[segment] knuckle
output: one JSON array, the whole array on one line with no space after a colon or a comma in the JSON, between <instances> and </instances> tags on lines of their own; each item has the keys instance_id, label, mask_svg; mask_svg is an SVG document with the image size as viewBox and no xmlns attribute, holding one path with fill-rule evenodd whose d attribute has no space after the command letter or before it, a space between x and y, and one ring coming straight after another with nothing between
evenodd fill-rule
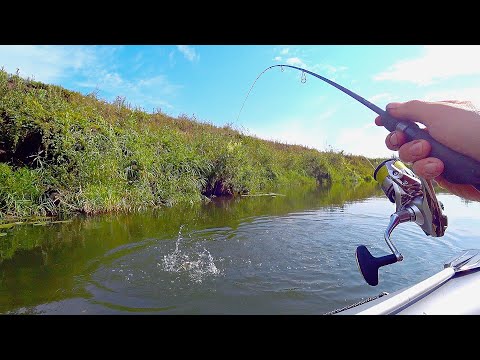
<instances>
[{"instance_id":1,"label":"knuckle","mask_svg":"<svg viewBox=\"0 0 480 360\"><path fill-rule=\"evenodd\" d=\"M418 146L422 147L422 143L414 143L410 142L403 145L399 148L399 153L400 157L406 161L411 162L424 158L426 155L423 150L423 147L420 151L418 147ZM416 148L413 147L416 146Z\"/></svg>"},{"instance_id":2,"label":"knuckle","mask_svg":"<svg viewBox=\"0 0 480 360\"><path fill-rule=\"evenodd\" d=\"M424 103L424 101L419 100L415 99L413 100L412 100L405 102L405 106L409 109L415 108Z\"/></svg>"},{"instance_id":3,"label":"knuckle","mask_svg":"<svg viewBox=\"0 0 480 360\"><path fill-rule=\"evenodd\" d=\"M397 150L399 146L392 144L391 139L391 134L390 134L386 137L385 142L386 146L391 150Z\"/></svg>"},{"instance_id":4,"label":"knuckle","mask_svg":"<svg viewBox=\"0 0 480 360\"><path fill-rule=\"evenodd\" d=\"M407 104L416 106L414 105L417 105L423 103L423 101L422 100L414 99L412 100L410 100L405 103Z\"/></svg>"},{"instance_id":5,"label":"knuckle","mask_svg":"<svg viewBox=\"0 0 480 360\"><path fill-rule=\"evenodd\" d=\"M402 161L406 162L410 162L413 160L408 151L408 148L405 148L405 146L401 146L398 150L399 156Z\"/></svg>"},{"instance_id":6,"label":"knuckle","mask_svg":"<svg viewBox=\"0 0 480 360\"><path fill-rule=\"evenodd\" d=\"M428 179L432 178L431 177L425 170L421 163L415 162L414 162L412 166L413 171L419 176L428 180Z\"/></svg>"}]
</instances>

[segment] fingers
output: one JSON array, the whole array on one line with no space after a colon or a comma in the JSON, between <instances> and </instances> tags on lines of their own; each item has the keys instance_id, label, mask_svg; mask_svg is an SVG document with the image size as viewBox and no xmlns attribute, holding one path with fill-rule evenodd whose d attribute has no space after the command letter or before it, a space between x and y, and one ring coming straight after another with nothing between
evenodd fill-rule
<instances>
[{"instance_id":1,"label":"fingers","mask_svg":"<svg viewBox=\"0 0 480 360\"><path fill-rule=\"evenodd\" d=\"M402 103L389 103L386 107L388 113L394 117L400 119L407 120L411 120L415 121L420 122L428 126L432 120L433 115L432 112L438 104L430 103L424 101L416 100L413 100Z\"/></svg>"},{"instance_id":2,"label":"fingers","mask_svg":"<svg viewBox=\"0 0 480 360\"><path fill-rule=\"evenodd\" d=\"M431 150L431 145L426 140L416 140L407 142L405 135L401 132L394 131L389 134L386 139L385 142L388 148L395 151L398 150L400 159L407 163L413 163L413 168L416 173L427 179L432 179L440 175L444 169L444 165L442 161L436 158L428 157Z\"/></svg>"},{"instance_id":3,"label":"fingers","mask_svg":"<svg viewBox=\"0 0 480 360\"><path fill-rule=\"evenodd\" d=\"M391 103L387 105L387 112L396 119L412 121L424 124L426 127L423 131L428 131L433 138L454 150L467 155L480 161L480 150L478 138L480 131L480 109L476 108L470 101L446 100L435 102L414 100L402 103ZM444 165L441 159L430 157L431 145L424 140L407 141L406 137L401 131L393 131L386 137L385 142L388 149L398 151L399 157L402 161L412 164L413 171L419 176L428 180L434 180L452 193L467 199L480 201L480 191L471 185L459 184L453 184L444 179L441 175L444 170ZM383 126L382 117L377 115L374 123L378 126Z\"/></svg>"},{"instance_id":4,"label":"fingers","mask_svg":"<svg viewBox=\"0 0 480 360\"><path fill-rule=\"evenodd\" d=\"M471 101L447 100L432 102L417 100L412 100L403 103L395 102L387 104L386 109L389 114L398 119L403 120L408 120L422 123L428 127L435 123L439 123L445 125L458 119L465 110L477 112L479 111ZM375 120L376 125L381 126L383 125L381 116L377 116Z\"/></svg>"},{"instance_id":5,"label":"fingers","mask_svg":"<svg viewBox=\"0 0 480 360\"><path fill-rule=\"evenodd\" d=\"M398 119L403 120L409 120L422 123L428 126L437 116L439 106L452 106L452 103L457 103L453 100L447 100L443 102L429 102L418 100L411 100L403 103L395 102L387 104L386 109L389 114ZM376 125L381 126L383 125L381 116L378 116L375 120Z\"/></svg>"},{"instance_id":6,"label":"fingers","mask_svg":"<svg viewBox=\"0 0 480 360\"><path fill-rule=\"evenodd\" d=\"M399 131L394 131L387 135L385 142L386 146L391 150L395 151L399 150L399 155L402 160L406 162L413 162L420 159L424 158L428 156L431 150L431 145L427 141L423 140L415 140L407 143L407 139L404 133Z\"/></svg>"},{"instance_id":7,"label":"fingers","mask_svg":"<svg viewBox=\"0 0 480 360\"><path fill-rule=\"evenodd\" d=\"M393 132L392 132L386 137L385 142L386 146L391 150L396 151L407 141L406 137L404 133L399 131L395 131Z\"/></svg>"},{"instance_id":8,"label":"fingers","mask_svg":"<svg viewBox=\"0 0 480 360\"><path fill-rule=\"evenodd\" d=\"M455 120L467 109L471 107L471 103L468 101L463 101L449 100L434 102L416 100L412 100L402 103L396 103L394 102L387 104L386 109L389 114L398 119L419 122L429 127L435 124L439 124L445 126Z\"/></svg>"},{"instance_id":9,"label":"fingers","mask_svg":"<svg viewBox=\"0 0 480 360\"><path fill-rule=\"evenodd\" d=\"M414 162L412 167L414 172L419 176L427 180L431 180L441 175L444 169L444 165L442 161L436 158L428 157L429 158L422 159Z\"/></svg>"},{"instance_id":10,"label":"fingers","mask_svg":"<svg viewBox=\"0 0 480 360\"><path fill-rule=\"evenodd\" d=\"M426 140L417 140L406 142L406 138L402 132L391 132L386 139L386 145L391 150L398 150L400 159L407 163L413 163L413 170L419 175L427 179L432 179L440 175L444 169L444 165L442 161L436 158L428 157L431 150L431 145Z\"/></svg>"},{"instance_id":11,"label":"fingers","mask_svg":"<svg viewBox=\"0 0 480 360\"><path fill-rule=\"evenodd\" d=\"M413 169L418 175L427 179L432 179L440 175L444 169L444 165L442 161L436 158L428 157L431 150L431 145L426 140L415 140L410 142L406 142L406 138L402 132L392 132L387 137L385 143L390 150L398 150L400 159L407 163L413 163Z\"/></svg>"},{"instance_id":12,"label":"fingers","mask_svg":"<svg viewBox=\"0 0 480 360\"><path fill-rule=\"evenodd\" d=\"M400 159L405 162L412 163L425 158L429 156L431 150L431 146L428 141L422 140L413 140L415 141L408 142L400 146L398 150Z\"/></svg>"}]
</instances>

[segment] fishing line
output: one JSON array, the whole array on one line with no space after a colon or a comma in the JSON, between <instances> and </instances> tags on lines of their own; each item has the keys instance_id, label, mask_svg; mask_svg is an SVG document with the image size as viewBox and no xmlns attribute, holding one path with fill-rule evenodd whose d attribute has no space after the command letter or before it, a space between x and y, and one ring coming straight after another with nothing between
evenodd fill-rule
<instances>
[{"instance_id":1,"label":"fishing line","mask_svg":"<svg viewBox=\"0 0 480 360\"><path fill-rule=\"evenodd\" d=\"M238 122L238 120L245 104L250 94L250 93L258 80L265 72L274 67L279 66L277 65L273 65L275 66L271 66L262 71L257 77L250 88L244 101L241 107L237 117L236 122ZM283 66L281 69L282 73L284 71Z\"/></svg>"},{"instance_id":2,"label":"fishing line","mask_svg":"<svg viewBox=\"0 0 480 360\"><path fill-rule=\"evenodd\" d=\"M298 70L302 72L300 81L303 85L307 80L306 76L306 72L328 83L349 95L371 109L375 111L378 109L381 111L384 111L379 108L358 95L340 85L326 78L315 73L309 71L305 69L289 65L281 64L279 65L273 65L268 67L261 72L257 77L250 88L244 100L237 117L236 121L237 123L246 102L252 90L256 83L263 74L269 70L276 67L280 67L282 72L284 72L284 67L292 68ZM362 155L369 163L374 170L376 168L370 161L368 158Z\"/></svg>"},{"instance_id":3,"label":"fishing line","mask_svg":"<svg viewBox=\"0 0 480 360\"><path fill-rule=\"evenodd\" d=\"M380 108L357 94L346 88L318 74L302 68L291 65L281 64L273 65L268 67L260 73L251 86L243 103L240 110L236 120L237 122L246 102L253 88L260 77L267 71L271 69L276 67L280 67L283 73L285 67L292 68L302 72L301 78L301 82L304 83L306 82L306 73L318 78L340 90L361 103L378 114L382 116L386 114L386 112Z\"/></svg>"},{"instance_id":4,"label":"fishing line","mask_svg":"<svg viewBox=\"0 0 480 360\"><path fill-rule=\"evenodd\" d=\"M430 134L419 127L416 122L412 121L396 119L384 110L348 89L322 76L306 69L291 65L279 64L266 68L257 78L250 89L237 117L237 121L248 97L253 87L259 78L268 70L277 67L281 67L282 71L284 67L295 69L302 72L301 82L306 83L306 74L309 74L329 84L348 95L376 113L381 116L383 126L391 132L396 131L401 131L405 136L408 141L423 139L429 142L431 146L430 157L435 157L441 160L444 164L444 168L442 175L447 181L457 184L472 184L476 189L480 190L480 162L462 153L457 152L436 140Z\"/></svg>"}]
</instances>

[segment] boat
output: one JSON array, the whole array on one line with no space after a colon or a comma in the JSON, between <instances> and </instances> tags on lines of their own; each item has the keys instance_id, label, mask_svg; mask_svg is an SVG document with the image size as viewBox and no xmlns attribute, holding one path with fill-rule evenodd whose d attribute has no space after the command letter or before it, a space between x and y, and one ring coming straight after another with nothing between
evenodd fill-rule
<instances>
[{"instance_id":1,"label":"boat","mask_svg":"<svg viewBox=\"0 0 480 360\"><path fill-rule=\"evenodd\" d=\"M336 315L476 315L480 314L480 249L470 249L463 252L444 264L444 269L430 277L414 285L389 294L385 292L380 293L379 295L328 313Z\"/></svg>"}]
</instances>

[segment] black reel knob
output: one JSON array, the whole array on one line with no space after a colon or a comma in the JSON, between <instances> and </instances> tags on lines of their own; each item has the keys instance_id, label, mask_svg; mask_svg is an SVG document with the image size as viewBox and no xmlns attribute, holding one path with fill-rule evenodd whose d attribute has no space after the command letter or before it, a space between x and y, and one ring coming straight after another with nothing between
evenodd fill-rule
<instances>
[{"instance_id":1,"label":"black reel knob","mask_svg":"<svg viewBox=\"0 0 480 360\"><path fill-rule=\"evenodd\" d=\"M378 269L383 266L387 265L392 264L398 261L398 260L395 254L392 254L376 258L372 256L368 249L363 245L357 247L356 252L356 258L358 267L361 273L365 280L369 285L374 286L378 285Z\"/></svg>"}]
</instances>

